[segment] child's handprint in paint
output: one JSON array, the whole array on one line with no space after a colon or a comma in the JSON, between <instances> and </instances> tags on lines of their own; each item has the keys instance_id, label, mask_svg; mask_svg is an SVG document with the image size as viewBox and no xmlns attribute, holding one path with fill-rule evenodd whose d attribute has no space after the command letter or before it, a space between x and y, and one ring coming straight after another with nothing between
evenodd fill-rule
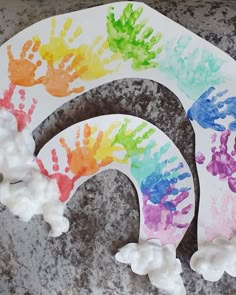
<instances>
[{"instance_id":1,"label":"child's handprint in paint","mask_svg":"<svg viewBox=\"0 0 236 295\"><path fill-rule=\"evenodd\" d=\"M42 83L42 77L36 79L36 73L37 69L41 66L42 62L39 60L33 61L35 54L38 52L40 44L40 40L35 38L34 41L30 40L26 41L22 48L19 59L14 57L12 51L10 44L7 48L7 52L9 60L8 67L9 74L9 78L12 83L16 85L23 86L27 86L27 87Z\"/></svg>"},{"instance_id":2,"label":"child's handprint in paint","mask_svg":"<svg viewBox=\"0 0 236 295\"><path fill-rule=\"evenodd\" d=\"M169 41L166 46L165 51L163 54L163 58L160 62L160 70L167 74L167 78L171 80L175 79L180 90L184 93L191 99L195 99L201 95L201 93L211 86L217 85L223 83L224 79L220 71L224 61L215 56L211 53L204 49L203 50L197 49L199 48L193 50L189 53L185 53L192 39L190 36L186 36L182 35L176 42Z\"/></svg>"},{"instance_id":3,"label":"child's handprint in paint","mask_svg":"<svg viewBox=\"0 0 236 295\"><path fill-rule=\"evenodd\" d=\"M139 70L151 68L154 68L158 66L157 56L162 52L163 47L154 48L159 42L162 36L163 35L159 32L155 35L153 35L153 29L150 27L146 27L146 20L139 22L137 22L143 11L143 7L140 7L135 10L133 8L133 4L129 2L124 9L122 14L119 19L116 20L114 13L114 8L110 8L107 17L107 25L108 41L110 49L115 53L120 53L124 60L132 59L132 66L135 70Z\"/></svg>"},{"instance_id":4,"label":"child's handprint in paint","mask_svg":"<svg viewBox=\"0 0 236 295\"><path fill-rule=\"evenodd\" d=\"M170 196L171 195L176 195L182 192L188 191L190 188L183 187L179 188L176 187L176 183L180 182L186 178L191 176L188 172L184 172L180 175L179 170L183 168L183 163L179 163L177 167L173 168L169 171L163 172L163 168L167 165L168 161L167 159L166 162L161 163L160 167L157 162L155 171L149 174L146 178L142 180L141 185L141 190L143 194L148 197L150 201L154 204L159 204L166 195ZM172 205L168 203L165 203L164 206Z\"/></svg>"},{"instance_id":5,"label":"child's handprint in paint","mask_svg":"<svg viewBox=\"0 0 236 295\"><path fill-rule=\"evenodd\" d=\"M96 155L100 147L103 135L101 130L94 141L93 145L90 145L91 137L92 135L91 128L88 124L84 124L84 138L82 146L79 140L80 136L80 128L77 132L75 144L75 148L71 149L67 144L64 138L59 139L62 146L66 151L67 155L68 165L72 173L78 177L86 176L95 174L99 169L110 164L112 161L112 157L108 156L104 153L104 158L97 162Z\"/></svg>"},{"instance_id":6,"label":"child's handprint in paint","mask_svg":"<svg viewBox=\"0 0 236 295\"><path fill-rule=\"evenodd\" d=\"M121 57L119 53L111 54L107 55L109 52L108 42L104 41L102 37L97 37L91 45L84 44L78 47L75 52L74 65L74 70L77 72L81 72L80 77L83 80L92 80L97 79L106 75L114 72L118 70L120 64L119 62ZM108 68L111 63L116 61L118 62L109 69ZM83 73L80 69L84 69Z\"/></svg>"},{"instance_id":7,"label":"child's handprint in paint","mask_svg":"<svg viewBox=\"0 0 236 295\"><path fill-rule=\"evenodd\" d=\"M19 96L19 105L16 107L13 102L13 97L16 87L15 85L11 83L8 88L4 93L2 98L0 98L0 108L3 108L9 110L15 117L17 121L18 129L18 131L22 131L31 121L31 118L36 107L37 101L34 97L32 100L32 104L30 105L28 110L25 110L25 90L21 88L18 92Z\"/></svg>"},{"instance_id":8,"label":"child's handprint in paint","mask_svg":"<svg viewBox=\"0 0 236 295\"><path fill-rule=\"evenodd\" d=\"M45 175L52 179L56 180L61 194L59 199L63 202L67 201L70 195L70 194L74 187L74 184L78 178L77 176L71 177L70 177L66 174L70 171L68 167L65 168L65 174L58 172L60 169L59 163L58 162L58 158L57 154L56 149L52 149L51 151L52 167L53 173L51 174L46 170L43 163L41 159L37 158L36 161L41 172Z\"/></svg>"},{"instance_id":9,"label":"child's handprint in paint","mask_svg":"<svg viewBox=\"0 0 236 295\"><path fill-rule=\"evenodd\" d=\"M131 159L131 170L132 174L140 185L143 180L149 175L156 170L162 171L166 166L169 162L170 163L174 162L177 158L178 157L174 156L168 159L164 160L162 160L162 158L168 151L171 146L170 142L160 147L157 151L152 154L153 150L155 146L155 143L151 141L145 148L142 155L133 156Z\"/></svg>"},{"instance_id":10,"label":"child's handprint in paint","mask_svg":"<svg viewBox=\"0 0 236 295\"><path fill-rule=\"evenodd\" d=\"M235 234L236 214L236 209L235 196L229 194L227 195L213 197L211 201L211 206L210 210L211 218L209 218L209 223L200 223L199 226L204 229L207 241L212 241L215 237L223 235L225 238L230 239Z\"/></svg>"},{"instance_id":11,"label":"child's handprint in paint","mask_svg":"<svg viewBox=\"0 0 236 295\"><path fill-rule=\"evenodd\" d=\"M234 139L234 146L232 151L230 153L228 150L228 141L231 133L230 130L226 130L222 132L220 139L220 144L219 149L218 151L216 147L212 147L212 159L208 165L207 164L207 169L213 176L217 176L218 175L220 179L225 179L228 181L228 185L231 191L236 193L236 176L235 178L234 174L236 171L236 136Z\"/></svg>"},{"instance_id":12,"label":"child's handprint in paint","mask_svg":"<svg viewBox=\"0 0 236 295\"><path fill-rule=\"evenodd\" d=\"M224 102L220 101L217 102L218 99L223 96L226 92L227 91L217 93L216 95L212 95L212 92L216 91L214 87L211 87L206 91L205 91L191 107L188 111L187 114L189 119L193 121L195 120L202 127L206 129L210 128L217 131L221 131L225 130L225 126L219 123L217 123L217 120L226 118L226 113L224 109Z\"/></svg>"},{"instance_id":13,"label":"child's handprint in paint","mask_svg":"<svg viewBox=\"0 0 236 295\"><path fill-rule=\"evenodd\" d=\"M182 223L182 220L186 214L188 214L192 208L192 204L188 205L179 211L177 208L180 203L186 199L189 195L189 191L185 191L180 193L177 197L169 201L167 200L169 196L165 196L160 203L156 204L155 205L149 202L149 197L144 195L143 202L143 207L144 223L147 227L155 232L162 230L167 230L171 227L183 229L188 228L189 224L187 223Z\"/></svg>"},{"instance_id":14,"label":"child's handprint in paint","mask_svg":"<svg viewBox=\"0 0 236 295\"><path fill-rule=\"evenodd\" d=\"M75 49L70 46L77 37L82 33L82 29L78 26L73 32L71 37L68 37L69 30L71 29L72 24L72 20L71 18L67 18L59 34L56 37L56 19L52 17L51 22L51 29L49 42L40 46L40 50L39 51L42 58L48 62L55 64L61 61L64 57L74 53Z\"/></svg>"},{"instance_id":15,"label":"child's handprint in paint","mask_svg":"<svg viewBox=\"0 0 236 295\"><path fill-rule=\"evenodd\" d=\"M70 84L80 76L80 73L76 72L73 72L72 62L73 55L69 55L65 57L64 57L58 66L54 66L52 61L48 63L48 68L44 78L43 79L43 83L47 92L53 96L58 97L64 97L69 95L73 93L79 93L83 91L84 87L83 86L77 87L70 89ZM69 65L65 64L69 63Z\"/></svg>"},{"instance_id":16,"label":"child's handprint in paint","mask_svg":"<svg viewBox=\"0 0 236 295\"><path fill-rule=\"evenodd\" d=\"M121 125L121 122L113 122L104 132L103 130L103 135L98 149L96 153L95 157L97 161L101 161L106 157L108 157L112 159L112 161L120 163L126 163L129 161L126 159L121 159L121 158L114 155L117 152L125 151L124 147L119 145L112 145L113 139L114 141L114 136L111 136L115 129ZM92 148L94 144L96 139L92 137L90 137L89 147Z\"/></svg>"},{"instance_id":17,"label":"child's handprint in paint","mask_svg":"<svg viewBox=\"0 0 236 295\"><path fill-rule=\"evenodd\" d=\"M126 154L123 160L142 154L146 148L142 146L139 146L155 132L155 128L149 128L148 130L144 131L148 124L145 122L141 123L139 126L132 130L128 130L129 119L125 119L124 122L116 134L112 143L112 146L119 145L123 146L126 152ZM139 134L140 132L144 133L140 135Z\"/></svg>"}]
</instances>

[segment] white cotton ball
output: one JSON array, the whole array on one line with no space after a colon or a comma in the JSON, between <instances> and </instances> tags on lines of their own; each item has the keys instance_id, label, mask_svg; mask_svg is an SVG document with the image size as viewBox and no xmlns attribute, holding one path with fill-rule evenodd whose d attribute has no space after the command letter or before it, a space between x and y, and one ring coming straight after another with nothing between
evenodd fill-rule
<instances>
[{"instance_id":1,"label":"white cotton ball","mask_svg":"<svg viewBox=\"0 0 236 295\"><path fill-rule=\"evenodd\" d=\"M174 245L169 245L161 246L160 241L158 240L149 240L139 244L133 243L128 244L120 249L118 253L115 256L116 260L120 262L130 264L133 272L142 275L148 275L150 280L153 285L159 288L164 289L175 295L185 295L186 293L181 276L180 275L182 271L180 260L176 258L176 250Z\"/></svg>"},{"instance_id":2,"label":"white cotton ball","mask_svg":"<svg viewBox=\"0 0 236 295\"><path fill-rule=\"evenodd\" d=\"M211 242L206 242L202 244L198 251L194 253L190 261L191 268L197 272L203 275L204 279L210 281L214 282L219 280L223 275L226 271L230 276L236 277L236 255L235 257L236 249L236 236L230 240L228 240L222 237L217 237Z\"/></svg>"},{"instance_id":3,"label":"white cotton ball","mask_svg":"<svg viewBox=\"0 0 236 295\"><path fill-rule=\"evenodd\" d=\"M50 235L54 237L61 235L63 232L67 232L69 228L69 220L63 216L64 204L59 200L60 192L56 180L43 175L38 169L32 169L23 179L22 181L15 184L11 184L5 180L0 183L0 201L9 208L12 213L17 216L23 221L28 222L35 214L42 214L46 222L48 222L51 227Z\"/></svg>"},{"instance_id":4,"label":"white cotton ball","mask_svg":"<svg viewBox=\"0 0 236 295\"><path fill-rule=\"evenodd\" d=\"M15 117L9 112L0 108L0 173L2 173L5 180L13 182L16 181L21 180L24 176L31 168L34 158L34 154L35 144L31 132L26 128L19 132L18 133L17 126L17 122Z\"/></svg>"}]
</instances>

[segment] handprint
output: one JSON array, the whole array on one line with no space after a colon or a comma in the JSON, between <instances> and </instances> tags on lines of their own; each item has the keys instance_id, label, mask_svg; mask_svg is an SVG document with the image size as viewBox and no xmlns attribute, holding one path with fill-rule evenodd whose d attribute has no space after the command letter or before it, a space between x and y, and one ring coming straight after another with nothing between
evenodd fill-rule
<instances>
[{"instance_id":1,"label":"handprint","mask_svg":"<svg viewBox=\"0 0 236 295\"><path fill-rule=\"evenodd\" d=\"M41 66L42 62L39 60L35 62L33 61L34 55L38 52L40 44L40 40L35 38L34 41L30 40L26 41L21 51L19 59L15 58L12 53L11 46L10 44L7 48L7 52L9 60L8 68L9 74L9 78L13 84L23 86L31 86L42 83L42 77L38 78L35 77L37 69Z\"/></svg>"},{"instance_id":2,"label":"handprint","mask_svg":"<svg viewBox=\"0 0 236 295\"><path fill-rule=\"evenodd\" d=\"M236 171L236 136L234 139L234 147L230 154L228 150L228 140L231 134L230 130L226 130L222 132L220 139L220 144L218 152L215 146L212 149L212 159L208 165L207 166L207 170L214 176L218 175L220 179L227 179L228 181L228 185L231 191L236 193L236 178L233 176Z\"/></svg>"},{"instance_id":3,"label":"handprint","mask_svg":"<svg viewBox=\"0 0 236 295\"><path fill-rule=\"evenodd\" d=\"M176 195L182 192L187 191L190 189L185 187L177 188L176 185L178 182L183 180L186 178L192 176L188 172L184 172L181 174L179 174L179 170L183 169L183 163L180 162L177 167L173 168L169 171L164 172L163 169L167 164L169 160L167 160L159 166L157 162L155 171L150 173L141 183L140 187L143 194L148 197L150 201L154 204L159 204L166 195Z\"/></svg>"},{"instance_id":4,"label":"handprint","mask_svg":"<svg viewBox=\"0 0 236 295\"><path fill-rule=\"evenodd\" d=\"M125 119L124 122L117 133L116 134L112 143L112 147L113 146L117 144L123 146L126 152L126 154L123 160L142 154L146 148L139 146L147 139L155 132L155 128L149 128L146 132L139 136L137 135L146 128L147 124L147 122L142 123L137 127L133 130L127 130L129 121L129 119Z\"/></svg>"},{"instance_id":5,"label":"handprint","mask_svg":"<svg viewBox=\"0 0 236 295\"><path fill-rule=\"evenodd\" d=\"M140 7L135 10L133 8L133 4L129 3L125 8L120 18L116 20L114 13L114 8L111 8L107 16L107 25L108 41L110 49L115 53L120 53L124 60L132 59L132 66L135 70L139 70L151 68L154 68L158 66L157 56L162 52L163 47L154 48L158 43L163 35L160 32L153 36L153 29L150 27L146 27L146 20L139 23L137 22L142 13L143 9L144 8Z\"/></svg>"},{"instance_id":6,"label":"handprint","mask_svg":"<svg viewBox=\"0 0 236 295\"><path fill-rule=\"evenodd\" d=\"M73 174L78 177L92 175L98 171L101 168L108 165L112 162L112 157L110 157L105 154L101 161L97 161L96 156L97 152L100 147L103 135L102 131L99 132L92 146L90 146L91 137L92 135L91 131L91 127L87 124L85 124L84 129L84 136L83 145L82 147L79 140L80 136L80 129L78 129L76 137L75 148L71 149L67 144L64 138L60 138L60 142L63 148L66 150L68 162L68 165Z\"/></svg>"},{"instance_id":7,"label":"handprint","mask_svg":"<svg viewBox=\"0 0 236 295\"><path fill-rule=\"evenodd\" d=\"M183 229L188 227L190 223L181 223L184 216L190 212L193 206L190 204L186 206L181 210L177 210L177 206L189 196L188 191L184 191L179 194L176 198L171 200L172 201L167 201L168 196L162 199L161 202L155 205L149 203L149 198L144 195L143 204L144 223L147 227L157 233L159 230L168 230L172 227Z\"/></svg>"},{"instance_id":8,"label":"handprint","mask_svg":"<svg viewBox=\"0 0 236 295\"><path fill-rule=\"evenodd\" d=\"M12 101L13 101L13 97L15 90L16 86L14 84L10 84L8 89L4 92L3 98L0 98L0 108L4 108L11 112L15 117L17 121L18 129L18 131L22 131L31 121L31 118L36 107L37 101L34 97L32 100L32 103L27 111L25 109L25 102L24 104L25 98L25 91L21 88L18 92L19 96L19 105L16 107Z\"/></svg>"},{"instance_id":9,"label":"handprint","mask_svg":"<svg viewBox=\"0 0 236 295\"><path fill-rule=\"evenodd\" d=\"M227 114L223 108L224 106L224 102L220 101L221 102L217 102L218 99L226 93L226 92L217 93L216 95L212 95L212 92L216 90L215 89L214 87L210 87L209 89L202 94L199 98L191 107L188 111L187 114L189 119L193 121L195 120L201 127L206 128L204 129L210 128L217 131L221 131L225 130L225 126L221 124L217 123L217 120L225 118Z\"/></svg>"},{"instance_id":10,"label":"handprint","mask_svg":"<svg viewBox=\"0 0 236 295\"><path fill-rule=\"evenodd\" d=\"M59 199L63 202L67 201L70 195L70 194L74 187L74 184L78 178L77 176L72 177L72 178L67 175L66 175L69 171L68 167L65 168L65 174L58 172L60 169L59 163L58 162L58 158L57 154L56 149L52 149L51 152L51 158L53 163L52 165L52 169L54 173L50 174L49 173L45 168L43 163L41 159L37 158L36 161L41 172L42 173L52 179L56 180L61 194Z\"/></svg>"},{"instance_id":11,"label":"handprint","mask_svg":"<svg viewBox=\"0 0 236 295\"><path fill-rule=\"evenodd\" d=\"M48 62L55 64L56 63L61 61L64 57L69 55L75 52L75 49L70 47L70 43L72 43L82 32L82 31L81 27L77 27L74 31L72 36L71 37L67 37L69 31L72 25L72 20L71 18L67 18L58 36L57 37L55 33L56 27L56 19L52 17L51 22L51 26L50 39L48 43L41 46L39 51L42 58Z\"/></svg>"},{"instance_id":12,"label":"handprint","mask_svg":"<svg viewBox=\"0 0 236 295\"><path fill-rule=\"evenodd\" d=\"M186 50L190 44L192 39L190 36L183 35L175 42L170 42L166 45L165 52L163 52L163 59L159 61L160 66L159 69L167 74L167 78L171 80L175 79L180 90L184 93L191 99L195 99L201 95L201 93L211 86L217 85L222 83L225 80L220 71L224 61L219 58L206 50L195 49L189 52Z\"/></svg>"},{"instance_id":13,"label":"handprint","mask_svg":"<svg viewBox=\"0 0 236 295\"><path fill-rule=\"evenodd\" d=\"M114 153L122 151L124 151L124 147L119 145L112 145L113 140L114 136L111 137L111 135L114 131L116 128L120 126L121 122L113 122L103 133L103 135L101 140L100 145L96 153L95 157L97 161L101 161L106 157L107 157L111 158L113 162L123 163L127 163L127 162L126 158L125 160L115 156ZM90 138L89 146L91 149L95 142L95 138L91 137Z\"/></svg>"},{"instance_id":14,"label":"handprint","mask_svg":"<svg viewBox=\"0 0 236 295\"><path fill-rule=\"evenodd\" d=\"M205 230L206 240L211 241L216 237L221 236L223 232L225 238L230 239L235 233L236 216L235 195L227 194L219 197L213 197L211 201L211 205L209 215L211 215L211 218L209 218L208 223L204 222L199 222L199 226Z\"/></svg>"},{"instance_id":15,"label":"handprint","mask_svg":"<svg viewBox=\"0 0 236 295\"><path fill-rule=\"evenodd\" d=\"M97 37L91 45L87 45L85 44L78 47L75 52L74 65L75 63L74 70L77 72L84 68L85 69L80 75L81 80L93 80L99 78L117 71L119 67L119 63L115 65L110 69L108 67L111 63L115 61L119 61L120 57L120 53L112 54L108 57L103 56L108 53L108 42L103 40L102 41L102 37Z\"/></svg>"},{"instance_id":16,"label":"handprint","mask_svg":"<svg viewBox=\"0 0 236 295\"><path fill-rule=\"evenodd\" d=\"M79 93L83 91L85 87L81 86L76 88L68 89L70 88L70 84L80 76L80 72L73 72L73 68L72 66L73 60L70 65L65 66L70 61L73 56L74 55L69 55L65 57L64 57L60 63L57 67L54 66L52 61L48 61L48 68L44 78L43 79L43 83L47 92L53 96L58 97L64 97L69 95L73 93Z\"/></svg>"},{"instance_id":17,"label":"handprint","mask_svg":"<svg viewBox=\"0 0 236 295\"><path fill-rule=\"evenodd\" d=\"M170 142L166 144L162 146L161 146L159 150L153 153L154 148L156 143L151 141L145 148L143 152L143 154L131 157L131 172L132 174L140 185L143 180L149 175L157 169L161 171L165 168L168 163L171 163L173 162L178 158L174 156L170 158L165 160L161 160L162 156L165 155L171 146Z\"/></svg>"}]
</instances>

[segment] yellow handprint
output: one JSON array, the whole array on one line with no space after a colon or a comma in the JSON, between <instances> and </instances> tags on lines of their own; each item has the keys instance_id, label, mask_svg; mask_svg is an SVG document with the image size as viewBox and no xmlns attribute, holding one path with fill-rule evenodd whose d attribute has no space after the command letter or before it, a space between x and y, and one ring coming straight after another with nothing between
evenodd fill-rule
<instances>
[{"instance_id":1,"label":"yellow handprint","mask_svg":"<svg viewBox=\"0 0 236 295\"><path fill-rule=\"evenodd\" d=\"M62 60L64 57L74 53L75 49L71 47L69 43L72 43L82 32L82 28L78 26L74 31L72 36L68 38L68 33L72 25L72 19L68 17L64 23L63 27L58 36L57 37L55 33L56 27L56 19L52 17L51 23L51 27L50 38L48 43L41 46L39 51L42 58L48 62L53 62L53 64L58 62Z\"/></svg>"},{"instance_id":2,"label":"yellow handprint","mask_svg":"<svg viewBox=\"0 0 236 295\"><path fill-rule=\"evenodd\" d=\"M120 63L113 65L112 64L112 68L108 68L114 61L118 61L121 59L121 55L119 53L113 54L109 50L108 42L103 40L102 36L98 36L91 45L84 44L78 47L75 52L74 64L74 68L75 72L80 71L81 67L87 69L79 76L83 80L93 80L104 76L113 73L119 69Z\"/></svg>"},{"instance_id":3,"label":"yellow handprint","mask_svg":"<svg viewBox=\"0 0 236 295\"><path fill-rule=\"evenodd\" d=\"M124 151L125 151L124 147L122 146L112 145L112 143L114 140L114 136L111 137L112 132L119 126L121 125L121 122L114 122L114 123L110 125L110 126L107 130L103 132L103 136L101 140L100 145L96 153L95 157L97 161L101 161L106 157L112 158L113 161L120 163L126 163L129 161L126 159L121 159L115 156L114 155L115 152ZM95 141L96 140L92 139L89 144L92 147L94 145Z\"/></svg>"}]
</instances>

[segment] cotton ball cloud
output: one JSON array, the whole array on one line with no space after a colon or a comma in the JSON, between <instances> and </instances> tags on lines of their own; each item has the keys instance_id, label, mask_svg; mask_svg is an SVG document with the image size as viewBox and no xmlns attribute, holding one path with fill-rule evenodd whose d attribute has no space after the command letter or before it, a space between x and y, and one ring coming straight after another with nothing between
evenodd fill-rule
<instances>
[{"instance_id":1,"label":"cotton ball cloud","mask_svg":"<svg viewBox=\"0 0 236 295\"><path fill-rule=\"evenodd\" d=\"M191 268L197 272L203 275L204 279L213 282L218 281L222 277L225 272L234 277L236 277L236 236L230 240L228 240L222 237L217 237L211 242L205 242L199 249L196 253L194 253L190 261Z\"/></svg>"},{"instance_id":2,"label":"cotton ball cloud","mask_svg":"<svg viewBox=\"0 0 236 295\"><path fill-rule=\"evenodd\" d=\"M63 232L67 232L69 228L69 221L63 216L64 204L59 199L60 194L56 180L50 178L40 173L40 171L33 169L30 173L26 175L22 181L15 184L10 184L10 182L4 180L4 181L0 183L0 202L9 208L12 213L17 216L23 221L28 222L35 214L42 214L46 222L50 223L51 229L49 235L55 237L60 236Z\"/></svg>"},{"instance_id":3,"label":"cotton ball cloud","mask_svg":"<svg viewBox=\"0 0 236 295\"><path fill-rule=\"evenodd\" d=\"M169 245L161 246L159 240L149 240L140 244L132 243L128 244L120 249L116 256L115 255L116 260L122 263L130 264L133 272L140 275L148 275L150 280L153 285L159 288L164 289L168 291L173 295L185 295L186 291L180 274L181 274L182 270L180 261L176 257L176 250L174 245Z\"/></svg>"},{"instance_id":4,"label":"cotton ball cloud","mask_svg":"<svg viewBox=\"0 0 236 295\"><path fill-rule=\"evenodd\" d=\"M3 109L0 109L0 172L3 176L5 180L12 181L16 181L20 179L30 170L33 163L34 157L35 144L31 132L26 128L19 132L18 131L16 118L9 112Z\"/></svg>"}]
</instances>

